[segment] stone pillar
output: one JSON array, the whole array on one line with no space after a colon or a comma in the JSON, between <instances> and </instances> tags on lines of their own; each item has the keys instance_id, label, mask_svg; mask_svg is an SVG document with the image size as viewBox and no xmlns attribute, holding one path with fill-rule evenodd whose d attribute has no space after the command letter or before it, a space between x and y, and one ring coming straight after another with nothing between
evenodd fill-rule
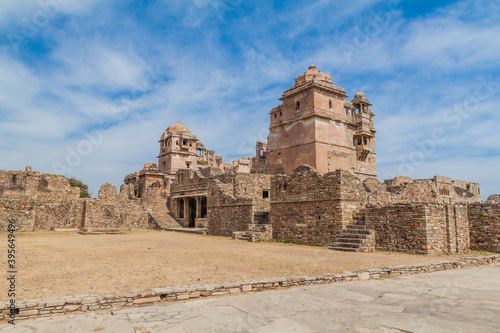
<instances>
[{"instance_id":1,"label":"stone pillar","mask_svg":"<svg viewBox=\"0 0 500 333\"><path fill-rule=\"evenodd\" d=\"M188 221L189 221L189 202L188 198L184 197L182 200L184 200L184 219Z\"/></svg>"},{"instance_id":2,"label":"stone pillar","mask_svg":"<svg viewBox=\"0 0 500 333\"><path fill-rule=\"evenodd\" d=\"M197 197L195 198L196 200L196 218L200 218L201 216L201 197Z\"/></svg>"}]
</instances>

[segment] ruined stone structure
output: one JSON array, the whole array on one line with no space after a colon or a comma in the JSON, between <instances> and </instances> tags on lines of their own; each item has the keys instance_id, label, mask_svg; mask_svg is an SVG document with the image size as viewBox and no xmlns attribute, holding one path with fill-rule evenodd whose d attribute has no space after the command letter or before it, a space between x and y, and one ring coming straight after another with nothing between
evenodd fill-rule
<instances>
[{"instance_id":1,"label":"ruined stone structure","mask_svg":"<svg viewBox=\"0 0 500 333\"><path fill-rule=\"evenodd\" d=\"M179 226L173 219L166 221L161 214L153 209L161 198L156 191L146 191L146 195L139 199L135 195L131 185L123 185L118 195L115 185L105 184L100 189L98 199L80 198L79 188L71 187L67 179L63 176L34 172L28 166L25 171L0 171L0 215L4 219L0 224L0 231L6 231L7 219L15 219L19 231L26 231L67 229L77 229L83 232L115 232L123 230L139 228L158 228L166 226Z\"/></svg>"},{"instance_id":2,"label":"ruined stone structure","mask_svg":"<svg viewBox=\"0 0 500 333\"><path fill-rule=\"evenodd\" d=\"M78 189L71 188L64 177L25 171L0 172L0 213L7 218L19 218L23 230L50 230L60 228L78 228L83 231L103 229L160 228L205 228L209 234L250 240L273 239L304 244L325 245L338 250L361 251L383 250L430 254L462 251L470 248L479 250L500 251L500 195L491 196L485 203L481 201L479 184L437 176L431 179L414 180L408 177L397 177L381 183L376 178L375 128L369 100L360 90L349 103L343 88L333 85L331 77L310 66L308 71L296 78L294 86L283 93L280 105L271 110L268 142L257 142L255 156L226 163L212 150L208 150L187 127L178 122L165 130L161 136L158 163L146 163L141 171L126 176L119 195L113 185L104 184L97 199L79 199Z\"/></svg>"}]
</instances>

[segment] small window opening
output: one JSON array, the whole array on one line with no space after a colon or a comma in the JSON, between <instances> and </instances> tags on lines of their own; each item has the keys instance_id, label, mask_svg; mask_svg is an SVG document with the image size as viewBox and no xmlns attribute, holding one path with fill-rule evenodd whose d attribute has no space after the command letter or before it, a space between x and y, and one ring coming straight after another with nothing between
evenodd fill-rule
<instances>
[{"instance_id":1,"label":"small window opening","mask_svg":"<svg viewBox=\"0 0 500 333\"><path fill-rule=\"evenodd\" d=\"M268 198L269 196L269 192L267 191L263 191L262 194L263 199L264 198Z\"/></svg>"},{"instance_id":2,"label":"small window opening","mask_svg":"<svg viewBox=\"0 0 500 333\"><path fill-rule=\"evenodd\" d=\"M183 140L182 144L185 145L187 145L187 141L185 140Z\"/></svg>"},{"instance_id":3,"label":"small window opening","mask_svg":"<svg viewBox=\"0 0 500 333\"><path fill-rule=\"evenodd\" d=\"M345 111L346 115L349 115L349 111L346 107Z\"/></svg>"},{"instance_id":4,"label":"small window opening","mask_svg":"<svg viewBox=\"0 0 500 333\"><path fill-rule=\"evenodd\" d=\"M286 191L287 190L287 186L285 183L283 186L283 190Z\"/></svg>"},{"instance_id":5,"label":"small window opening","mask_svg":"<svg viewBox=\"0 0 500 333\"><path fill-rule=\"evenodd\" d=\"M329 100L329 108L332 109L332 100Z\"/></svg>"},{"instance_id":6,"label":"small window opening","mask_svg":"<svg viewBox=\"0 0 500 333\"><path fill-rule=\"evenodd\" d=\"M368 144L368 140L366 139L364 139L364 144L367 145Z\"/></svg>"},{"instance_id":7,"label":"small window opening","mask_svg":"<svg viewBox=\"0 0 500 333\"><path fill-rule=\"evenodd\" d=\"M280 112L280 117L282 117L282 112Z\"/></svg>"},{"instance_id":8,"label":"small window opening","mask_svg":"<svg viewBox=\"0 0 500 333\"><path fill-rule=\"evenodd\" d=\"M274 117L275 120L277 118L277 114L275 112Z\"/></svg>"},{"instance_id":9,"label":"small window opening","mask_svg":"<svg viewBox=\"0 0 500 333\"><path fill-rule=\"evenodd\" d=\"M300 109L300 103L301 102L297 101L295 107L295 111L299 111Z\"/></svg>"}]
</instances>

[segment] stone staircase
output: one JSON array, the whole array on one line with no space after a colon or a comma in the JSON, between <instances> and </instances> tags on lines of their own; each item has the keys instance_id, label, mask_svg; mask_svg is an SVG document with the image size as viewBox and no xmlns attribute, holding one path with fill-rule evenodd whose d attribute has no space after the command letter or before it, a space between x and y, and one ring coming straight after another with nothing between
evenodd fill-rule
<instances>
[{"instance_id":1,"label":"stone staircase","mask_svg":"<svg viewBox=\"0 0 500 333\"><path fill-rule=\"evenodd\" d=\"M353 223L349 225L344 229L343 228L342 233L329 248L333 250L355 252L370 252L375 250L375 233L373 230L369 230L366 226L365 217L365 213L360 210L353 218Z\"/></svg>"},{"instance_id":2,"label":"stone staircase","mask_svg":"<svg viewBox=\"0 0 500 333\"><path fill-rule=\"evenodd\" d=\"M233 239L240 240L245 240L251 242L255 242L260 240L265 241L272 240L272 224L249 224L246 231L241 231L233 232Z\"/></svg>"},{"instance_id":3,"label":"stone staircase","mask_svg":"<svg viewBox=\"0 0 500 333\"><path fill-rule=\"evenodd\" d=\"M175 219L169 209L167 205L167 199L159 198L152 207L146 209L150 216L149 224L150 228L161 229L178 228L182 227Z\"/></svg>"},{"instance_id":4,"label":"stone staircase","mask_svg":"<svg viewBox=\"0 0 500 333\"><path fill-rule=\"evenodd\" d=\"M79 229L78 234L87 235L93 235L112 234L124 234L125 232L123 229L119 228L81 228L83 229Z\"/></svg>"}]
</instances>

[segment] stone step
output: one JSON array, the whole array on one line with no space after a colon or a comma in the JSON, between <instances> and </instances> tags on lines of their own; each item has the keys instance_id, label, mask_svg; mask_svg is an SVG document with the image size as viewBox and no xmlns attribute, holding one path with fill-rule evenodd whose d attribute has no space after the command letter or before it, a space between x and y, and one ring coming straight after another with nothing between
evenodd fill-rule
<instances>
[{"instance_id":1,"label":"stone step","mask_svg":"<svg viewBox=\"0 0 500 333\"><path fill-rule=\"evenodd\" d=\"M85 235L89 235L108 234L123 234L126 232L122 229L118 228L83 228L78 231L79 234Z\"/></svg>"},{"instance_id":2,"label":"stone step","mask_svg":"<svg viewBox=\"0 0 500 333\"><path fill-rule=\"evenodd\" d=\"M329 249L338 251L353 252L361 252L361 249L357 248L346 248L338 246L331 246L333 247L329 247Z\"/></svg>"},{"instance_id":3,"label":"stone step","mask_svg":"<svg viewBox=\"0 0 500 333\"><path fill-rule=\"evenodd\" d=\"M355 234L360 235L370 235L370 230L354 229L344 229L342 233L342 236L353 235Z\"/></svg>"},{"instance_id":4,"label":"stone step","mask_svg":"<svg viewBox=\"0 0 500 333\"><path fill-rule=\"evenodd\" d=\"M338 243L346 243L359 244L363 244L366 242L366 238L340 238L335 241Z\"/></svg>"},{"instance_id":5,"label":"stone step","mask_svg":"<svg viewBox=\"0 0 500 333\"><path fill-rule=\"evenodd\" d=\"M335 242L331 245L334 247L354 248L360 248L363 244L356 243L340 242Z\"/></svg>"},{"instance_id":6,"label":"stone step","mask_svg":"<svg viewBox=\"0 0 500 333\"><path fill-rule=\"evenodd\" d=\"M366 239L370 235L366 233L347 233L345 232L340 235L339 236L339 237L344 238L351 238Z\"/></svg>"},{"instance_id":7,"label":"stone step","mask_svg":"<svg viewBox=\"0 0 500 333\"><path fill-rule=\"evenodd\" d=\"M366 229L366 225L362 224L351 224L345 227L348 229L359 229L361 230Z\"/></svg>"}]
</instances>

